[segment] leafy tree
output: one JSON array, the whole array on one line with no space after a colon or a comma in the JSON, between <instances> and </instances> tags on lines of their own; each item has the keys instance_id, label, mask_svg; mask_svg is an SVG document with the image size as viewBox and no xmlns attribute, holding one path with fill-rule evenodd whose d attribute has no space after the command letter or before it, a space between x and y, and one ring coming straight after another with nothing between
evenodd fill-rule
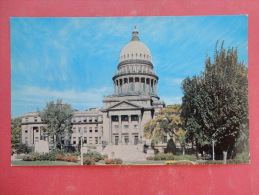
<instances>
[{"instance_id":1,"label":"leafy tree","mask_svg":"<svg viewBox=\"0 0 259 195\"><path fill-rule=\"evenodd\" d=\"M20 117L16 117L18 118L13 118L11 121L11 145L12 149L16 150L19 146L21 143L21 134L22 118Z\"/></svg>"},{"instance_id":2,"label":"leafy tree","mask_svg":"<svg viewBox=\"0 0 259 195\"><path fill-rule=\"evenodd\" d=\"M148 139L152 139L152 144L154 145L160 142L163 142L165 137L169 136L170 138L174 137L175 139L179 141L181 140L181 146L183 147L185 146L185 142L182 138L184 135L182 127L182 122L180 117L181 109L181 105L177 104L173 105L170 105L162 109L159 114L155 119L149 121L144 125L145 137ZM179 132L181 131L182 133Z\"/></svg>"},{"instance_id":3,"label":"leafy tree","mask_svg":"<svg viewBox=\"0 0 259 195\"><path fill-rule=\"evenodd\" d=\"M186 137L188 141L196 142L197 150L200 152L211 146L212 139L217 140L214 152L222 154L222 151L227 151L230 157L234 155L240 145L248 147L248 71L243 62L238 62L238 56L237 49L230 48L225 50L222 43L220 50L218 51L216 46L214 54L214 62L208 56L205 62L205 71L199 75L192 78L187 77L182 84L183 94L184 92L181 116L186 129Z\"/></svg>"},{"instance_id":4,"label":"leafy tree","mask_svg":"<svg viewBox=\"0 0 259 195\"><path fill-rule=\"evenodd\" d=\"M43 123L47 124L46 125L43 129L48 137L53 139L54 148L58 147L62 147L61 138L66 134L70 132L71 132L71 128L72 124L71 122L73 115L74 110L71 106L70 104L65 103L61 102L63 101L59 99L55 102L51 101L47 103L45 108L41 111L39 111L39 114Z\"/></svg>"}]
</instances>

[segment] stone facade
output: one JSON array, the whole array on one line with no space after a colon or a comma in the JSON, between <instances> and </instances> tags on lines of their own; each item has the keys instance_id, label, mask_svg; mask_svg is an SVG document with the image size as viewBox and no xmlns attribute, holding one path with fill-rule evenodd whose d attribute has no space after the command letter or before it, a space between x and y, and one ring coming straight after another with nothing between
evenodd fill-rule
<instances>
[{"instance_id":1,"label":"stone facade","mask_svg":"<svg viewBox=\"0 0 259 195\"><path fill-rule=\"evenodd\" d=\"M152 57L149 50L139 39L136 27L132 33L132 39L122 50L119 57L119 63L117 67L117 71L112 79L114 87L114 94L105 96L103 99L103 105L101 109L96 108L85 111L75 111L72 121L73 125L72 128L73 134L68 134L61 139L64 144L70 143L76 147L82 135L83 141L86 145L133 145L142 144L149 141L144 138L144 124L155 117L164 106L164 102L158 97L158 82L159 78L154 71L154 67L152 63ZM29 145L33 145L41 139L43 134L40 129L43 125L37 112L31 112L23 115L22 120L22 141Z\"/></svg>"}]
</instances>

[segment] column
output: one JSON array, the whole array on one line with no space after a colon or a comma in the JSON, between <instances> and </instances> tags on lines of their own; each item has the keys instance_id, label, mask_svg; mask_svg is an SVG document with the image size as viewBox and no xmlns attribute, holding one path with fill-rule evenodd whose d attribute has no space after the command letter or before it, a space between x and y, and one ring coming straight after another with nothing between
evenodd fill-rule
<instances>
[{"instance_id":1,"label":"column","mask_svg":"<svg viewBox=\"0 0 259 195\"><path fill-rule=\"evenodd\" d=\"M132 126L131 115L127 116L129 117L129 145L132 145Z\"/></svg>"},{"instance_id":2,"label":"column","mask_svg":"<svg viewBox=\"0 0 259 195\"><path fill-rule=\"evenodd\" d=\"M118 145L121 145L122 143L122 124L121 115L118 116L119 120L119 141Z\"/></svg>"},{"instance_id":3,"label":"column","mask_svg":"<svg viewBox=\"0 0 259 195\"><path fill-rule=\"evenodd\" d=\"M112 116L107 118L109 119L109 144L112 145L112 119L111 121ZM88 141L88 143L89 143L89 142Z\"/></svg>"}]
</instances>

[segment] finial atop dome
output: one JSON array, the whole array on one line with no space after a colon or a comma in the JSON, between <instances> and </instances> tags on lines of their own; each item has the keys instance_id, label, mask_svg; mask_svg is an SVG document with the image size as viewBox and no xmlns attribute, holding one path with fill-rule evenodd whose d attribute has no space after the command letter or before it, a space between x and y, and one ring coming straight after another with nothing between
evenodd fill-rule
<instances>
[{"instance_id":1,"label":"finial atop dome","mask_svg":"<svg viewBox=\"0 0 259 195\"><path fill-rule=\"evenodd\" d=\"M136 27L136 24L134 27L134 31L132 33L132 37L131 41L140 41L139 37L138 36L138 31Z\"/></svg>"}]
</instances>

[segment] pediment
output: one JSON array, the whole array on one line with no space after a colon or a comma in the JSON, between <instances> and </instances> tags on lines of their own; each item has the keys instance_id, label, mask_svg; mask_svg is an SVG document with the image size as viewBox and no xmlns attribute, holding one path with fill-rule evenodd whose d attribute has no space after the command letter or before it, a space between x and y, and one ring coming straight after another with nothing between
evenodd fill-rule
<instances>
[{"instance_id":1,"label":"pediment","mask_svg":"<svg viewBox=\"0 0 259 195\"><path fill-rule=\"evenodd\" d=\"M110 110L125 109L141 109L142 107L138 105L134 104L124 101L120 102L108 108Z\"/></svg>"}]
</instances>

